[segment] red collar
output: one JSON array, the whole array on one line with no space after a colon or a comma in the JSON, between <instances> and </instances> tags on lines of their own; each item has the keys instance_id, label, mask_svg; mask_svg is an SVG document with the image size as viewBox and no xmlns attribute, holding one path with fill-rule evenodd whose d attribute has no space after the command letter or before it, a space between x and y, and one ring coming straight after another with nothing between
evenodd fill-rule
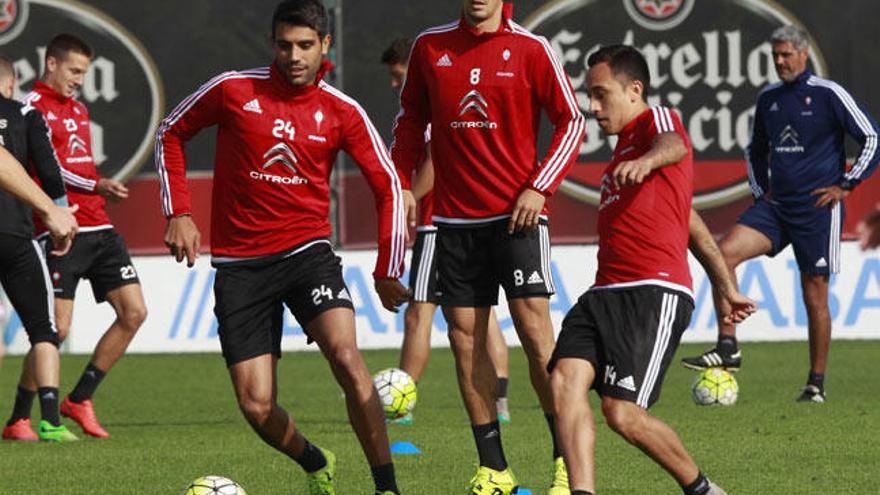
<instances>
[{"instance_id":1,"label":"red collar","mask_svg":"<svg viewBox=\"0 0 880 495\"><path fill-rule=\"evenodd\" d=\"M296 95L308 93L318 89L318 85L323 79L333 68L333 64L326 59L322 61L313 84L303 87L294 87L281 72L276 63L272 63L270 71L270 77L275 83L285 91L292 93Z\"/></svg>"},{"instance_id":2,"label":"red collar","mask_svg":"<svg viewBox=\"0 0 880 495\"><path fill-rule=\"evenodd\" d=\"M43 96L51 98L61 102L65 102L71 99L62 95L50 86L45 83L41 80L37 80L32 89Z\"/></svg>"},{"instance_id":3,"label":"red collar","mask_svg":"<svg viewBox=\"0 0 880 495\"><path fill-rule=\"evenodd\" d=\"M505 2L502 6L502 19L498 30L492 33L479 31L473 26L468 23L462 11L459 23L460 28L477 36L493 36L512 29L511 25L513 14L513 3Z\"/></svg>"},{"instance_id":4,"label":"red collar","mask_svg":"<svg viewBox=\"0 0 880 495\"><path fill-rule=\"evenodd\" d=\"M620 136L633 131L639 126L641 122L646 120L651 117L652 113L651 107L647 107L644 111L640 113L624 126L618 134Z\"/></svg>"}]
</instances>

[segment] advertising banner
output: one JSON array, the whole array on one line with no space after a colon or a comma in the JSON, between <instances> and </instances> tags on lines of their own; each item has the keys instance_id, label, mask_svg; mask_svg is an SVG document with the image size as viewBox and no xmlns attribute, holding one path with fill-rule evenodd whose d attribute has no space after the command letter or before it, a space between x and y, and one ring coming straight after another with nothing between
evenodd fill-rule
<instances>
[{"instance_id":1,"label":"advertising banner","mask_svg":"<svg viewBox=\"0 0 880 495\"><path fill-rule=\"evenodd\" d=\"M220 351L216 320L213 314L213 284L215 272L205 256L190 271L167 257L137 257L134 261L143 285L149 315L128 352L191 352ZM745 263L738 272L741 290L759 304L759 311L737 330L742 341L803 340L807 339L806 314L802 301L798 270L790 249L773 259L759 258ZM843 272L831 279L830 304L834 339L880 338L880 260L876 254L863 254L853 242L842 245ZM401 348L404 329L403 311L396 314L384 309L375 294L371 274L375 260L374 251L339 251L344 267L344 274L355 308L360 348ZM558 292L551 300L551 315L554 329L558 334L564 316L595 278L596 246L560 246L553 249L551 269ZM78 290L72 329L64 350L74 353L90 353L114 316L109 304L95 305L88 282L82 282ZM685 342L713 342L717 334L709 282L697 263L691 259L694 281L694 310L690 328L683 337ZM315 345L307 345L302 328L289 312L285 311L282 345L283 350L316 350ZM12 353L23 353L28 347L26 335L17 316L12 313L2 334ZM497 312L501 328L508 344L519 345L502 292ZM446 324L439 310L434 319L432 346L447 347Z\"/></svg>"}]
</instances>

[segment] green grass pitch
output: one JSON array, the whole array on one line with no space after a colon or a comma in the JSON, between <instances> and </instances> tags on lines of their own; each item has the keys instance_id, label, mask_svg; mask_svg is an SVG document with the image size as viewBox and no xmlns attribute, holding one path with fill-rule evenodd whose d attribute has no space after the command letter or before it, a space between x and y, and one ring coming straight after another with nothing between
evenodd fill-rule
<instances>
[{"instance_id":1,"label":"green grass pitch","mask_svg":"<svg viewBox=\"0 0 880 495\"><path fill-rule=\"evenodd\" d=\"M107 377L95 398L96 409L112 438L57 445L0 442L0 493L5 495L46 493L73 494L180 494L191 479L210 474L224 475L241 483L251 495L305 493L305 478L296 465L261 442L244 421L236 406L222 358L217 355L135 355L125 357ZM688 394L695 373L679 367L678 358L701 351L703 346L683 346L667 375L661 400L651 411L674 427L703 470L731 494L876 494L880 457L880 387L874 374L880 353L880 341L842 341L833 343L827 385L828 403L820 405L794 403L807 374L807 343L745 344L743 370L737 374L741 395L735 407L697 407ZM414 426L390 426L390 441L410 441L424 451L421 455L394 456L400 485L405 494L462 494L476 467L476 452L456 385L452 355L448 349L436 349L420 386ZM292 412L308 439L335 452L339 459L338 488L341 495L373 493L369 472L346 418L343 399L319 353L288 353L279 363L279 394L282 405ZM522 486L537 494L545 492L551 473L550 445L543 416L528 382L525 360L520 349L511 349L511 424L503 428L503 441L508 459ZM597 436L597 473L599 494L681 493L670 477L641 453L611 432L600 420ZM21 358L6 358L0 373L0 414L5 419L10 411ZM63 357L62 392L69 391L87 361L82 355ZM364 352L371 370L397 365L397 351ZM73 432L81 433L78 427L68 422Z\"/></svg>"}]
</instances>

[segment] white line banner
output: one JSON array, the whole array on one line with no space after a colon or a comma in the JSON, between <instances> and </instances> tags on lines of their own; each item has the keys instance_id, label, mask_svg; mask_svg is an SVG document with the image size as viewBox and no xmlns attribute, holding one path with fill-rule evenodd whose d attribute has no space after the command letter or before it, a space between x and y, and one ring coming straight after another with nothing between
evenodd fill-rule
<instances>
[{"instance_id":1,"label":"white line banner","mask_svg":"<svg viewBox=\"0 0 880 495\"><path fill-rule=\"evenodd\" d=\"M134 259L144 291L149 313L147 320L130 347L129 352L193 352L220 351L216 320L213 313L213 284L215 272L205 256L190 270L176 263L169 257L139 257ZM744 341L782 340L805 340L807 336L807 317L802 303L799 273L793 255L787 250L775 258L759 258L743 264L738 270L740 289L759 304L759 311L738 329L738 338ZM842 244L843 273L832 277L829 298L834 338L880 338L880 260L875 253L863 254L853 242ZM374 251L340 251L344 266L344 275L356 309L359 345L363 348L397 348L401 346L404 328L403 311L397 314L385 311L374 292L371 275L375 257ZM558 294L551 299L551 315L556 333L566 313L593 281L596 268L596 246L554 246L551 267ZM64 349L72 353L91 353L98 340L115 317L109 304L95 305L88 280L79 285L72 328ZM716 331L710 286L702 269L691 259L694 282L695 307L690 328L682 339L687 342L715 341ZM29 348L26 334L17 315L12 311L4 327L3 338L12 354L21 354ZM283 350L316 350L315 345L307 345L302 329L290 313L285 311L282 345ZM502 292L497 314L508 344L519 345ZM439 310L435 316L432 346L448 346L445 323Z\"/></svg>"}]
</instances>

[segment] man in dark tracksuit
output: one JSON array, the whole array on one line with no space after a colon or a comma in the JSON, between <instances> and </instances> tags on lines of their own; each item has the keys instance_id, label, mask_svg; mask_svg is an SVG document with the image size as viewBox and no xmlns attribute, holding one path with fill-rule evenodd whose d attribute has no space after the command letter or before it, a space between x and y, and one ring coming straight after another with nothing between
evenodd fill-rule
<instances>
[{"instance_id":1,"label":"man in dark tracksuit","mask_svg":"<svg viewBox=\"0 0 880 495\"><path fill-rule=\"evenodd\" d=\"M33 435L29 417L17 420L3 429L3 439L24 440L69 441L77 438L60 423L58 394L59 372L58 337L55 329L52 287L42 250L33 239L32 209L5 191L0 191L0 263L0 280L23 323L31 343L42 413L38 436ZM23 165L32 164L45 192L60 206L67 206L67 198L61 175L59 163L52 147L48 128L41 114L34 108L11 99L15 78L13 67L8 59L0 57L0 144Z\"/></svg>"},{"instance_id":2,"label":"man in dark tracksuit","mask_svg":"<svg viewBox=\"0 0 880 495\"><path fill-rule=\"evenodd\" d=\"M779 81L763 89L758 96L752 136L747 152L749 182L756 201L743 215L719 245L731 270L744 261L760 255L774 256L791 244L799 268L804 303L807 310L811 366L806 385L798 400L820 404L825 401L824 381L831 336L831 320L828 302L829 277L840 268L840 238L843 219L843 199L861 182L870 176L880 162L878 143L880 126L841 85L813 74L807 68L809 53L808 35L801 28L785 26L775 30L770 40ZM719 319L718 346L699 356L682 359L683 364L690 368L722 367L735 371L741 366L742 356L736 341L734 326ZM847 170L844 137L850 135L861 148L851 168ZM716 299L718 315L729 309Z\"/></svg>"}]
</instances>

